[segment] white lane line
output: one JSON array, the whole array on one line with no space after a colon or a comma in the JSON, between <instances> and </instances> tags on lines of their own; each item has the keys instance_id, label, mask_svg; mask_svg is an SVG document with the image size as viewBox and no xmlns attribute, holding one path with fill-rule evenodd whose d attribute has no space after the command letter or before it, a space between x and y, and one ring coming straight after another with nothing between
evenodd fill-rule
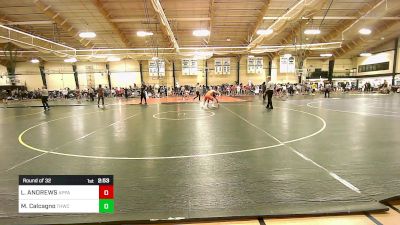
<instances>
[{"instance_id":1,"label":"white lane line","mask_svg":"<svg viewBox=\"0 0 400 225\"><path fill-rule=\"evenodd\" d=\"M356 187L349 182L345 180L336 174L328 170L319 164L307 157L303 154L299 152L290 146L286 146L288 147L295 153L305 160L310 162L313 164L326 172L331 176L337 180L350 189L356 192L361 194L361 191Z\"/></svg>"},{"instance_id":2,"label":"white lane line","mask_svg":"<svg viewBox=\"0 0 400 225\"><path fill-rule=\"evenodd\" d=\"M318 107L311 105L316 103L320 103L322 102L318 102L314 101L314 102L307 103L307 107L313 108L315 109L319 109L338 112L344 113L348 113L361 115L368 116L377 116L394 117L400 117L400 116L396 115L381 114L375 113L358 112L342 110L330 109L331 108Z\"/></svg>"},{"instance_id":3,"label":"white lane line","mask_svg":"<svg viewBox=\"0 0 400 225\"><path fill-rule=\"evenodd\" d=\"M82 140L99 131L101 131L105 129L113 126L118 123L123 122L132 118L140 114L141 113L138 113L131 115L121 120L119 120L108 125L104 127L99 128L85 135L67 142L48 151L51 152L57 150L70 144L77 141Z\"/></svg>"},{"instance_id":4,"label":"white lane line","mask_svg":"<svg viewBox=\"0 0 400 225\"><path fill-rule=\"evenodd\" d=\"M234 112L228 108L224 106L222 106L222 107L247 123L261 131L262 131L270 137L271 137L279 143L288 148L297 155L301 157L303 159L310 162L319 168L323 170L329 174L327 175L329 175L350 189L360 194L361 194L361 191L349 182L332 172L327 169L321 165L297 151L297 150L290 146L286 143L281 141L268 132L259 127L240 115Z\"/></svg>"},{"instance_id":5,"label":"white lane line","mask_svg":"<svg viewBox=\"0 0 400 225\"><path fill-rule=\"evenodd\" d=\"M5 171L7 172L16 168L27 163L44 155L48 153L51 153L51 149L50 151L44 151L39 149L35 149L39 152L43 152L41 154L17 164L10 168ZM95 110L90 112L81 114L68 116L55 119L41 123L29 128L30 129L34 127L40 126L44 124L67 118L73 117L74 116L78 116L92 114L97 112L101 112L103 111ZM117 108L115 109L111 109L112 111L121 109L122 108ZM25 146L25 143L21 143L20 139L19 137L19 142L23 145ZM26 131L27 131L26 129L23 133ZM32 147L28 146L31 148L34 148ZM21 138L21 133L20 136Z\"/></svg>"},{"instance_id":6,"label":"white lane line","mask_svg":"<svg viewBox=\"0 0 400 225\"><path fill-rule=\"evenodd\" d=\"M46 152L42 153L41 154L31 158L15 165L12 167L6 170L6 172L10 171L16 168L29 162L46 154L48 153Z\"/></svg>"}]
</instances>

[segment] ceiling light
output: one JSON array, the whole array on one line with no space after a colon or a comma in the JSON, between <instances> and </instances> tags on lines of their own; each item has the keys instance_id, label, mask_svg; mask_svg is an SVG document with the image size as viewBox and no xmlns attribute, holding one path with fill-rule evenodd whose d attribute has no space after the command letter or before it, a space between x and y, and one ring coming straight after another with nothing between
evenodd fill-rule
<instances>
[{"instance_id":1,"label":"ceiling light","mask_svg":"<svg viewBox=\"0 0 400 225\"><path fill-rule=\"evenodd\" d=\"M226 41L229 42L232 40L229 38L227 38Z\"/></svg>"},{"instance_id":2,"label":"ceiling light","mask_svg":"<svg viewBox=\"0 0 400 225\"><path fill-rule=\"evenodd\" d=\"M321 57L331 57L334 55L330 53L323 53L325 54L320 54Z\"/></svg>"},{"instance_id":3,"label":"ceiling light","mask_svg":"<svg viewBox=\"0 0 400 225\"><path fill-rule=\"evenodd\" d=\"M92 38L96 37L96 33L92 32L83 32L79 33L79 36L82 38Z\"/></svg>"},{"instance_id":4,"label":"ceiling light","mask_svg":"<svg viewBox=\"0 0 400 225\"><path fill-rule=\"evenodd\" d=\"M152 36L153 34L153 32L142 31L138 31L137 34L137 36L142 37L148 36Z\"/></svg>"},{"instance_id":5,"label":"ceiling light","mask_svg":"<svg viewBox=\"0 0 400 225\"><path fill-rule=\"evenodd\" d=\"M108 57L105 55L92 55L93 58L102 59L104 59Z\"/></svg>"},{"instance_id":6,"label":"ceiling light","mask_svg":"<svg viewBox=\"0 0 400 225\"><path fill-rule=\"evenodd\" d=\"M203 29L201 30L195 30L193 31L193 35L196 36L202 37L203 36L208 36L210 35L210 31L208 30Z\"/></svg>"},{"instance_id":7,"label":"ceiling light","mask_svg":"<svg viewBox=\"0 0 400 225\"><path fill-rule=\"evenodd\" d=\"M381 37L381 40L384 40L385 38L386 37Z\"/></svg>"},{"instance_id":8,"label":"ceiling light","mask_svg":"<svg viewBox=\"0 0 400 225\"><path fill-rule=\"evenodd\" d=\"M306 29L304 32L304 34L311 35L317 35L321 33L322 32L318 29Z\"/></svg>"},{"instance_id":9,"label":"ceiling light","mask_svg":"<svg viewBox=\"0 0 400 225\"><path fill-rule=\"evenodd\" d=\"M248 55L248 58L254 58L254 55Z\"/></svg>"},{"instance_id":10,"label":"ceiling light","mask_svg":"<svg viewBox=\"0 0 400 225\"><path fill-rule=\"evenodd\" d=\"M31 63L39 63L39 60L34 58L34 59L31 60Z\"/></svg>"},{"instance_id":11,"label":"ceiling light","mask_svg":"<svg viewBox=\"0 0 400 225\"><path fill-rule=\"evenodd\" d=\"M368 53L364 52L366 53L361 53L360 56L363 57L369 57L373 55L370 53Z\"/></svg>"},{"instance_id":12,"label":"ceiling light","mask_svg":"<svg viewBox=\"0 0 400 225\"><path fill-rule=\"evenodd\" d=\"M108 56L107 61L112 62L120 61L121 59L121 58L113 56L110 57L109 58Z\"/></svg>"},{"instance_id":13,"label":"ceiling light","mask_svg":"<svg viewBox=\"0 0 400 225\"><path fill-rule=\"evenodd\" d=\"M371 30L366 28L363 28L359 30L359 33L363 35L369 35L373 32Z\"/></svg>"},{"instance_id":14,"label":"ceiling light","mask_svg":"<svg viewBox=\"0 0 400 225\"><path fill-rule=\"evenodd\" d=\"M157 59L159 58L155 56L151 58L153 61L159 60Z\"/></svg>"},{"instance_id":15,"label":"ceiling light","mask_svg":"<svg viewBox=\"0 0 400 225\"><path fill-rule=\"evenodd\" d=\"M259 35L269 35L273 33L273 30L271 29L260 29L255 32Z\"/></svg>"},{"instance_id":16,"label":"ceiling light","mask_svg":"<svg viewBox=\"0 0 400 225\"><path fill-rule=\"evenodd\" d=\"M65 59L64 62L71 63L77 62L77 59L75 58L67 58L69 59Z\"/></svg>"},{"instance_id":17,"label":"ceiling light","mask_svg":"<svg viewBox=\"0 0 400 225\"><path fill-rule=\"evenodd\" d=\"M284 56L282 57L289 58L293 56L290 54L284 54Z\"/></svg>"}]
</instances>

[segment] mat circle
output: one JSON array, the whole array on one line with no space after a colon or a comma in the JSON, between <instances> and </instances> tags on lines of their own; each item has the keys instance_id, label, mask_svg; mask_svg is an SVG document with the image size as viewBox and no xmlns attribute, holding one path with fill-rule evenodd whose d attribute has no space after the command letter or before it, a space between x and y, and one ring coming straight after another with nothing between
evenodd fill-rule
<instances>
[{"instance_id":1,"label":"mat circle","mask_svg":"<svg viewBox=\"0 0 400 225\"><path fill-rule=\"evenodd\" d=\"M52 120L35 125L21 132L18 138L20 144L32 150L43 153L48 154L81 158L99 159L114 160L155 160L176 159L195 158L200 157L204 157L225 155L242 153L263 150L283 146L286 144L295 142L307 139L319 134L325 130L326 126L326 121L319 116L312 113L296 109L275 107L277 109L284 109L295 112L302 113L309 115L321 121L322 127L318 130L308 135L294 139L286 141L272 145L254 148L236 150L227 152L211 153L199 154L187 155L165 156L143 157L126 157L104 156L87 155L79 154L72 154L53 151L42 149L32 146L28 144L23 140L23 136L29 131L35 128L51 122L73 117L74 116L70 116Z\"/></svg>"}]
</instances>

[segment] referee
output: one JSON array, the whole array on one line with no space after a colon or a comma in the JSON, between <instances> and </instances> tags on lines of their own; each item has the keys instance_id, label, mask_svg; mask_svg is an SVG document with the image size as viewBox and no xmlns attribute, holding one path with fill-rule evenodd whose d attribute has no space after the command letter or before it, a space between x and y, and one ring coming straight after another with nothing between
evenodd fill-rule
<instances>
[{"instance_id":1,"label":"referee","mask_svg":"<svg viewBox=\"0 0 400 225\"><path fill-rule=\"evenodd\" d=\"M198 82L195 88L196 94L196 95L193 99L194 101L197 97L199 100L200 101L201 101L200 98L200 86Z\"/></svg>"},{"instance_id":2,"label":"referee","mask_svg":"<svg viewBox=\"0 0 400 225\"><path fill-rule=\"evenodd\" d=\"M43 86L41 92L41 99L44 110L50 110L49 103L48 105L48 100L49 94L47 89L46 86Z\"/></svg>"},{"instance_id":3,"label":"referee","mask_svg":"<svg viewBox=\"0 0 400 225\"><path fill-rule=\"evenodd\" d=\"M273 91L274 93L275 84L271 81L271 77L269 77L268 80L269 80L266 85L266 90L268 101L266 108L269 109L273 109L272 101Z\"/></svg>"}]
</instances>

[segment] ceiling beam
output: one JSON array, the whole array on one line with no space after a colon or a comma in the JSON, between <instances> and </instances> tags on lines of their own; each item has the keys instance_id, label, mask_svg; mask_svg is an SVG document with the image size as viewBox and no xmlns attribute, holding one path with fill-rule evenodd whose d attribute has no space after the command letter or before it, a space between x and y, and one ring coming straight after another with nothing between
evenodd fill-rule
<instances>
[{"instance_id":1,"label":"ceiling beam","mask_svg":"<svg viewBox=\"0 0 400 225\"><path fill-rule=\"evenodd\" d=\"M152 5L154 10L155 10L157 19L161 25L161 29L163 33L163 34L167 36L171 44L175 49L176 52L179 52L179 46L176 39L174 34L171 28L168 20L166 16L159 0L151 0Z\"/></svg>"},{"instance_id":2,"label":"ceiling beam","mask_svg":"<svg viewBox=\"0 0 400 225\"><path fill-rule=\"evenodd\" d=\"M339 24L339 25L332 29L333 31L328 33L320 38L319 38L318 42L328 42L333 40L344 32L349 29L356 23L363 18L367 18L366 15L368 14L374 9L383 3L386 0L374 0L374 1L366 5L359 10L354 14L350 16L356 18L356 21L350 20L345 21ZM337 50L334 54L337 58L347 53L350 49L348 45L346 45L341 48ZM308 57L311 53L312 52L308 51L306 53L306 57ZM393 21L397 21L395 20L390 20L389 22ZM385 24L388 21L384 21Z\"/></svg>"},{"instance_id":3,"label":"ceiling beam","mask_svg":"<svg viewBox=\"0 0 400 225\"><path fill-rule=\"evenodd\" d=\"M257 18L257 20L255 24L251 29L249 33L250 34L248 40L249 38L249 42L251 42L255 36L257 32L257 31L263 23L264 22L264 18L269 7L270 1L271 0L264 0L263 5Z\"/></svg>"},{"instance_id":4,"label":"ceiling beam","mask_svg":"<svg viewBox=\"0 0 400 225\"><path fill-rule=\"evenodd\" d=\"M345 31L352 27L356 21L355 22L350 20L341 23L336 27L335 27L333 32L330 32L320 38L321 40L319 41L330 41L340 35ZM358 20L362 18L366 18L364 16L374 8L378 6L383 3L384 0L374 0L372 3L368 4L362 8L356 13L352 16L358 18L355 20Z\"/></svg>"},{"instance_id":5,"label":"ceiling beam","mask_svg":"<svg viewBox=\"0 0 400 225\"><path fill-rule=\"evenodd\" d=\"M9 26L16 25L49 25L55 23L52 21L28 21L12 22L11 21L9 22L4 23L4 25L11 25Z\"/></svg>"},{"instance_id":6,"label":"ceiling beam","mask_svg":"<svg viewBox=\"0 0 400 225\"><path fill-rule=\"evenodd\" d=\"M125 45L127 47L131 47L128 39L124 34L117 26L114 22L111 21L111 18L110 13L108 13L104 6L101 2L100 0L92 0L93 4L96 6L99 11L105 18L112 28L118 35L121 40Z\"/></svg>"},{"instance_id":7,"label":"ceiling beam","mask_svg":"<svg viewBox=\"0 0 400 225\"><path fill-rule=\"evenodd\" d=\"M149 21L147 19L141 18L109 18L110 22L117 23L123 23L134 22L147 23L150 21L150 23L154 23L159 22L155 19L151 19L150 17ZM209 21L212 19L209 17L201 17L203 18L197 17L192 17L194 18L188 17L190 18L168 18L168 21L174 22L172 21L183 22L187 22L204 21Z\"/></svg>"},{"instance_id":8,"label":"ceiling beam","mask_svg":"<svg viewBox=\"0 0 400 225\"><path fill-rule=\"evenodd\" d=\"M268 36L270 37L275 36L285 29L285 26L288 22L289 21L281 18L291 17L291 20L297 20L302 17L302 16L307 9L311 9L311 10L316 8L321 9L324 4L328 2L328 0L299 0L294 6L290 8L278 19L270 26L269 25L268 29L272 29L275 32L271 35ZM248 46L248 49L252 49L260 45L266 36L267 35L259 35L259 36L251 41Z\"/></svg>"},{"instance_id":9,"label":"ceiling beam","mask_svg":"<svg viewBox=\"0 0 400 225\"><path fill-rule=\"evenodd\" d=\"M392 20L394 21L382 21L374 25L373 30L373 34L369 35L368 37L364 37L360 36L357 38L348 42L346 45L341 48L341 52L337 52L334 56L337 58L342 56L358 47L360 47L364 44L368 42L368 40L375 39L379 38L382 34L395 26L398 26L400 23L399 21Z\"/></svg>"},{"instance_id":10,"label":"ceiling beam","mask_svg":"<svg viewBox=\"0 0 400 225\"><path fill-rule=\"evenodd\" d=\"M311 17L303 17L300 19L305 20L359 20L400 20L400 17L398 16L382 16L384 17L376 16L370 16L360 17L362 18L355 16L325 16L327 17L319 16L315 16ZM268 16L270 17L265 17L262 19L267 20L274 20L278 19L281 17L273 16ZM281 18L282 19L290 20L290 17L283 17L285 18Z\"/></svg>"},{"instance_id":11,"label":"ceiling beam","mask_svg":"<svg viewBox=\"0 0 400 225\"><path fill-rule=\"evenodd\" d=\"M303 30L303 29L309 20L301 20L298 22L294 21L294 25L292 25L292 28L290 34L287 36L281 41L280 40L280 45L293 44L298 45L296 44L301 44L303 43L302 36L300 35ZM316 5L316 7L311 10L308 14L310 16L314 14L319 12L322 8L324 4L324 3L322 0L320 3ZM274 53L274 57L278 55L279 55L280 52L278 51ZM296 40L297 37L301 38L299 39L301 40Z\"/></svg>"},{"instance_id":12,"label":"ceiling beam","mask_svg":"<svg viewBox=\"0 0 400 225\"><path fill-rule=\"evenodd\" d=\"M5 15L0 15L0 24L5 25L7 23L11 22L11 20Z\"/></svg>"},{"instance_id":13,"label":"ceiling beam","mask_svg":"<svg viewBox=\"0 0 400 225\"><path fill-rule=\"evenodd\" d=\"M209 12L209 19L210 17L209 25L209 29L210 35L208 37L207 42L207 46L210 42L212 30L214 24L215 18L214 19L215 15L215 10L214 3L215 5L215 0L208 0L210 1Z\"/></svg>"},{"instance_id":14,"label":"ceiling beam","mask_svg":"<svg viewBox=\"0 0 400 225\"><path fill-rule=\"evenodd\" d=\"M64 19L59 13L52 9L51 5L47 5L40 0L34 0L34 3L39 10L40 10L48 17L63 29L66 31L73 37L80 42L82 46L87 48L91 48L95 45L89 40L86 40L82 38L79 37L79 31L70 24L67 19Z\"/></svg>"}]
</instances>

